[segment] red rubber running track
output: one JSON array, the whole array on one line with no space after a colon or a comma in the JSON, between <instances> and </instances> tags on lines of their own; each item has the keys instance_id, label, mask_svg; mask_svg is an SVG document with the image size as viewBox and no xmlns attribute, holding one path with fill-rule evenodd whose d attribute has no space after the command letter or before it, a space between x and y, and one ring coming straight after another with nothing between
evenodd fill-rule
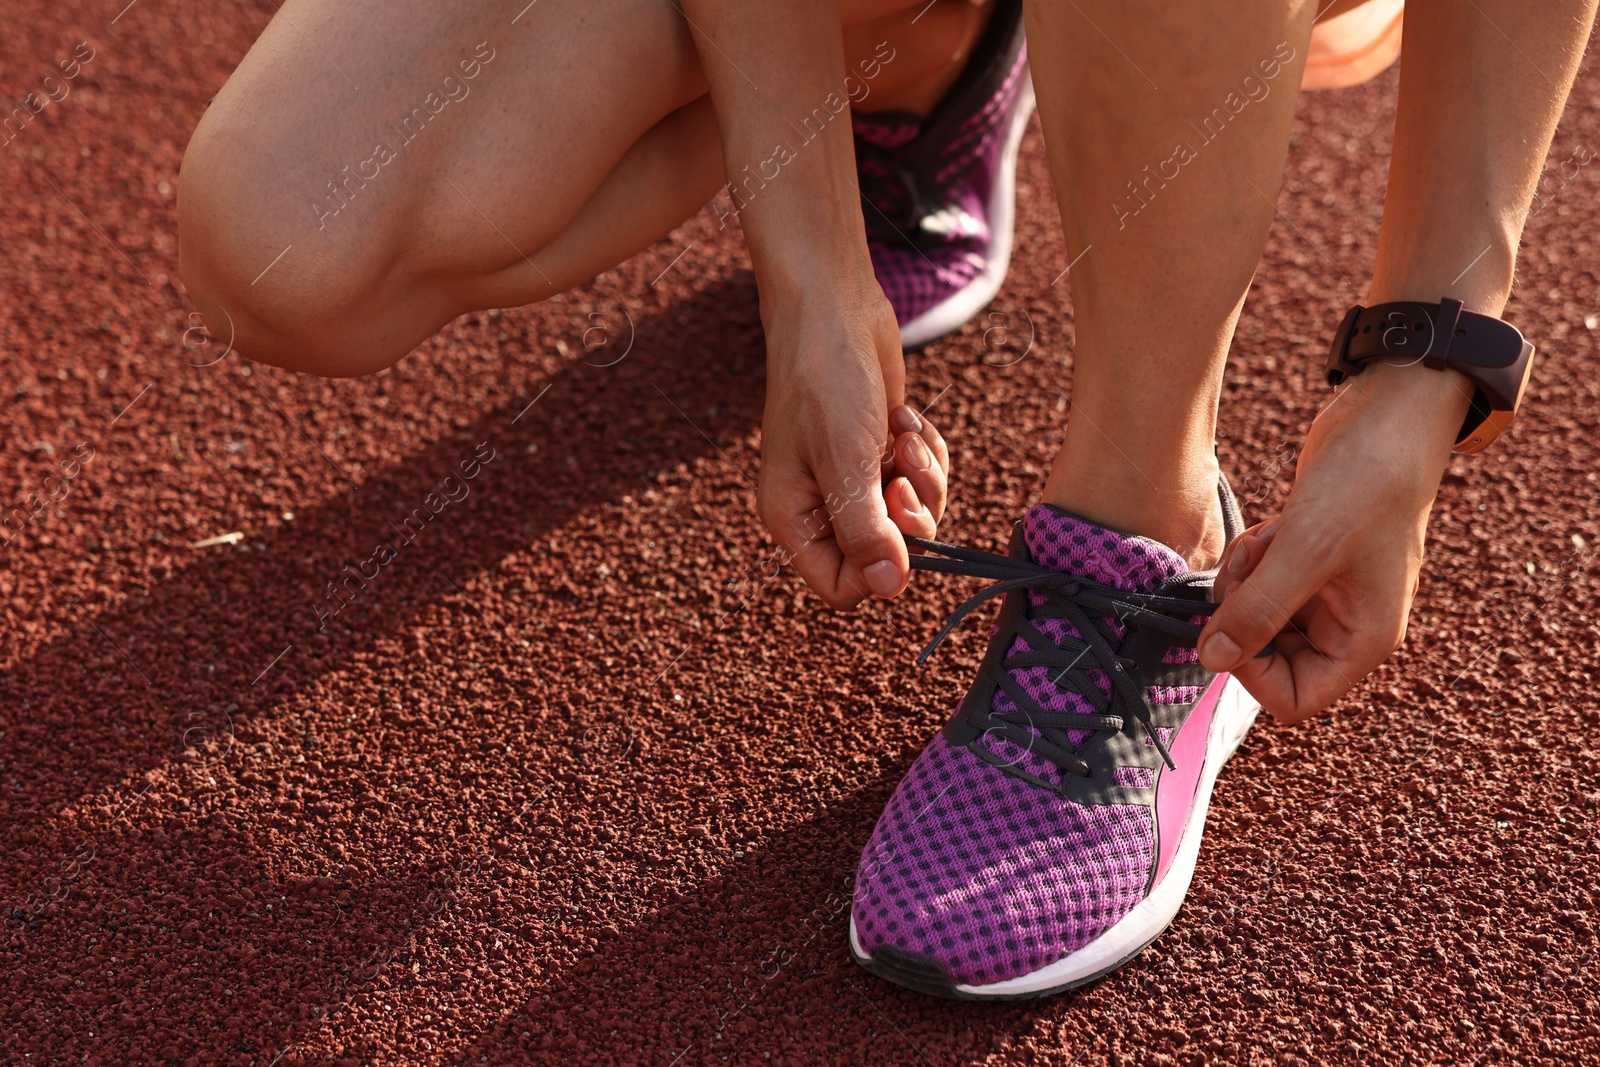
<instances>
[{"instance_id":1,"label":"red rubber running track","mask_svg":"<svg viewBox=\"0 0 1600 1067\"><path fill-rule=\"evenodd\" d=\"M1235 1063L1588 1061L1598 1058L1596 588L1600 179L1600 75L1586 69L1561 126L1508 315L1542 347L1525 416L1486 456L1451 463L1407 647L1326 717L1293 730L1259 725L1221 781L1192 894L1171 931L1125 970L1077 994L1016 1005L946 1004L879 983L849 962L844 920L854 864L879 808L964 686L986 628L969 625L925 671L912 657L970 585L921 577L892 607L836 615L766 561L771 545L753 517L764 362L755 293L742 245L707 212L623 268L547 305L465 317L389 373L327 382L250 364L198 343L176 275L174 180L188 132L274 6L18 2L0 42L0 91L18 98L86 40L95 58L1 153L3 503L15 531L0 551L0 1057L6 1064ZM1326 393L1313 372L1339 310L1361 297L1374 253L1397 80L1394 70L1366 87L1303 99L1269 249L1240 326L1222 409L1222 456L1255 517L1282 502L1303 428ZM949 538L996 547L1042 480L1063 423L1073 340L1056 214L1037 128L1021 159L1019 257L987 316L909 360L911 396L936 416L957 455ZM35 492L60 497L27 519Z\"/></svg>"}]
</instances>

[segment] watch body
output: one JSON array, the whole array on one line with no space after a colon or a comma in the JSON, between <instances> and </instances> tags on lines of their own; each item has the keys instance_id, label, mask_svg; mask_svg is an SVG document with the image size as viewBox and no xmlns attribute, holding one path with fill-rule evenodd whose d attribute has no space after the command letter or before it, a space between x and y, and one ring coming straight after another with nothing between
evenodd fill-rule
<instances>
[{"instance_id":1,"label":"watch body","mask_svg":"<svg viewBox=\"0 0 1600 1067\"><path fill-rule=\"evenodd\" d=\"M1533 363L1534 348L1513 325L1495 317L1464 311L1459 300L1446 298L1435 304L1405 301L1365 307L1357 304L1347 312L1334 338L1325 369L1330 385L1337 385L1375 360L1416 362L1434 370L1455 369L1469 378L1476 386L1469 410L1453 449L1460 454L1482 451L1509 426L1521 401Z\"/></svg>"}]
</instances>

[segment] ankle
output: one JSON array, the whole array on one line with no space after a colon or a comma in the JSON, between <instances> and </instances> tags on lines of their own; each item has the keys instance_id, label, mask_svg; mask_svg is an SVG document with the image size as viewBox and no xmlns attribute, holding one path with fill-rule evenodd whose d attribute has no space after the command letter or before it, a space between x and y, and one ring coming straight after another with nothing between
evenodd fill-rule
<instances>
[{"instance_id":1,"label":"ankle","mask_svg":"<svg viewBox=\"0 0 1600 1067\"><path fill-rule=\"evenodd\" d=\"M1192 570L1203 571L1217 566L1227 543L1218 485L1219 469L1213 457L1176 480L1152 479L1136 471L1126 473L1108 465L1069 466L1064 455L1058 458L1041 500L1113 530L1150 538L1175 550Z\"/></svg>"}]
</instances>

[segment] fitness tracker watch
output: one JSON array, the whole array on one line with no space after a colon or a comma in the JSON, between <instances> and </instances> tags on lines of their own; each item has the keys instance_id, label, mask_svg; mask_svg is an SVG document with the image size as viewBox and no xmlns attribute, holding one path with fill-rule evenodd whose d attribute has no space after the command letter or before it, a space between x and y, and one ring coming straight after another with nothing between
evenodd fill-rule
<instances>
[{"instance_id":1,"label":"fitness tracker watch","mask_svg":"<svg viewBox=\"0 0 1600 1067\"><path fill-rule=\"evenodd\" d=\"M1436 370L1455 369L1470 379L1476 386L1469 410L1453 449L1457 453L1480 453L1510 425L1522 398L1533 363L1534 348L1514 326L1498 318L1463 310L1459 300L1446 298L1435 304L1416 302L1392 302L1369 307L1355 305L1346 314L1332 342L1326 367L1328 382L1335 387L1376 360L1403 360Z\"/></svg>"}]
</instances>

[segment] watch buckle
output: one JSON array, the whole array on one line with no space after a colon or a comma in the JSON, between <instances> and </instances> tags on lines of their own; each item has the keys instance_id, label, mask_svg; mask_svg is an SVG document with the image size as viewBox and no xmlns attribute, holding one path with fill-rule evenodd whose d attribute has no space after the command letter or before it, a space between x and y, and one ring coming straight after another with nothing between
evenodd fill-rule
<instances>
[{"instance_id":1,"label":"watch buckle","mask_svg":"<svg viewBox=\"0 0 1600 1067\"><path fill-rule=\"evenodd\" d=\"M1359 372L1359 368L1348 362L1347 357L1349 344L1353 336L1356 318L1367 309L1357 303L1347 311L1333 337L1326 367L1326 374L1329 386L1338 386L1350 375Z\"/></svg>"},{"instance_id":2,"label":"watch buckle","mask_svg":"<svg viewBox=\"0 0 1600 1067\"><path fill-rule=\"evenodd\" d=\"M1428 349L1422 356L1423 365L1434 370L1443 370L1448 366L1449 355L1463 306L1461 301L1444 296L1440 301L1433 323L1433 328Z\"/></svg>"}]
</instances>

